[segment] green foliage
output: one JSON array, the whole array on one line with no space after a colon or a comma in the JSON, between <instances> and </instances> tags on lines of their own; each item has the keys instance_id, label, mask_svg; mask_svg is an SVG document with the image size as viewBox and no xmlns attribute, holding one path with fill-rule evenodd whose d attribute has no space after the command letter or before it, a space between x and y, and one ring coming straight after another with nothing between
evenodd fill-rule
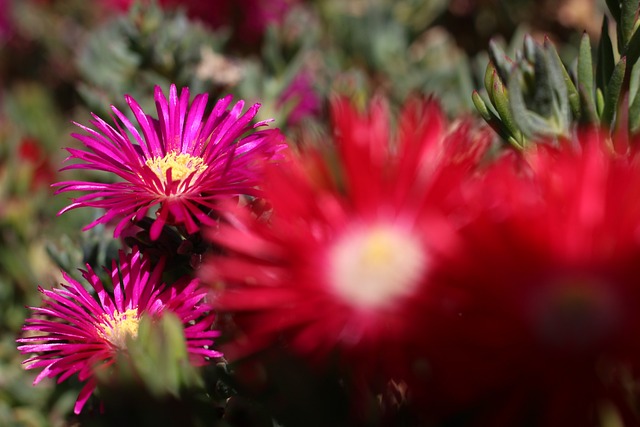
<instances>
[{"instance_id":1,"label":"green foliage","mask_svg":"<svg viewBox=\"0 0 640 427\"><path fill-rule=\"evenodd\" d=\"M197 386L202 386L201 380L194 367L190 365L181 321L173 313L165 313L160 319L154 319L143 315L139 324L137 337L127 337L127 347L126 351L121 352L114 367L104 370L98 369L96 372L101 383L108 387L125 384L138 383L156 397L161 397L166 395L179 396L181 389Z\"/></svg>"},{"instance_id":2,"label":"green foliage","mask_svg":"<svg viewBox=\"0 0 640 427\"><path fill-rule=\"evenodd\" d=\"M132 8L128 14L114 18L92 33L77 59L78 68L84 80L77 88L93 112L105 114L110 104L124 106L123 95L128 94L143 102L142 107L148 108L154 105L143 101L152 99L153 88L156 84L167 88L172 82L180 87L187 86L195 93L209 91L217 83L205 77L199 69L204 52L219 52L226 38L223 33L213 33L202 25L189 21L182 11L168 12L153 3L146 8L141 5Z\"/></svg>"},{"instance_id":3,"label":"green foliage","mask_svg":"<svg viewBox=\"0 0 640 427\"><path fill-rule=\"evenodd\" d=\"M578 120L584 109L578 101L586 102L579 97L576 88L553 45L547 38L543 44L536 43L531 37L526 36L522 50L518 51L514 60L508 57L504 52L504 48L494 41L490 45L490 61L485 73L485 89L489 100L476 91L472 98L477 109L489 125L493 127L504 140L521 149L532 139L543 137L558 138L570 135L574 122ZM589 74L590 68L585 67L584 72ZM586 88L585 92L589 93L590 89Z\"/></svg>"},{"instance_id":4,"label":"green foliage","mask_svg":"<svg viewBox=\"0 0 640 427\"><path fill-rule=\"evenodd\" d=\"M332 48L323 50L324 61L330 66L328 72L332 81L336 81L347 70L365 75L375 91L383 91L398 103L409 95L418 93L436 95L449 113L465 111L472 108L467 97L473 87L469 59L457 46L453 37L442 28L428 25L446 8L446 2L440 1L427 2L378 0L370 2L344 2L335 0L320 3L324 39L322 44Z\"/></svg>"},{"instance_id":5,"label":"green foliage","mask_svg":"<svg viewBox=\"0 0 640 427\"><path fill-rule=\"evenodd\" d=\"M475 91L472 98L477 110L504 140L520 148L536 140L556 140L571 135L578 125L600 126L618 133L636 134L640 128L640 102L637 89L630 93L630 82L640 54L640 32L636 31L638 24L636 13L638 6L637 1L607 1L610 11L617 25L617 44L615 48L609 33L609 18L605 15L602 22L601 36L594 56L590 38L585 32L581 38L575 73L571 73L562 62L555 47L547 37L542 45L526 37L522 49L517 52L514 60L506 55L502 46L495 42L490 45L490 61L487 67L485 81L486 97Z\"/></svg>"}]
</instances>

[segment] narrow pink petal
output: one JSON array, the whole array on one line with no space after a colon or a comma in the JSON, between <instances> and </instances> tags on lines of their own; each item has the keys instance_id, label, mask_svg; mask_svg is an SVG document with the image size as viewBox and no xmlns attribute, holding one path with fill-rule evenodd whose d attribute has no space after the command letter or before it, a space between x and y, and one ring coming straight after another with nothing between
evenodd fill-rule
<instances>
[{"instance_id":1,"label":"narrow pink petal","mask_svg":"<svg viewBox=\"0 0 640 427\"><path fill-rule=\"evenodd\" d=\"M81 390L74 406L74 412L77 416L79 414L96 387L96 384L94 380L89 380Z\"/></svg>"}]
</instances>

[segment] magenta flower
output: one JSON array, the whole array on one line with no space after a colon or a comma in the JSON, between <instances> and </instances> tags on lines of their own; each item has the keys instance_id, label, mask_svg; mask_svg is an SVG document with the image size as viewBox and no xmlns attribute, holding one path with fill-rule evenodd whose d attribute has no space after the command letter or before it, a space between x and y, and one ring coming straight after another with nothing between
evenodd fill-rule
<instances>
[{"instance_id":1,"label":"magenta flower","mask_svg":"<svg viewBox=\"0 0 640 427\"><path fill-rule=\"evenodd\" d=\"M321 100L315 92L313 86L313 75L311 71L307 70L303 70L293 78L291 82L281 94L276 104L281 107L290 102L290 112L287 118L287 124L292 125L299 124L304 118L318 116L321 110L322 106Z\"/></svg>"},{"instance_id":2,"label":"magenta flower","mask_svg":"<svg viewBox=\"0 0 640 427\"><path fill-rule=\"evenodd\" d=\"M100 279L90 267L81 274L96 292L97 299L84 288L82 284L62 272L67 285L49 290L39 289L44 296L43 307L31 307L34 317L27 319L23 329L28 335L16 341L22 344L17 349L23 354L36 354L23 362L27 369L44 368L34 381L34 385L39 383L42 379L58 377L59 383L77 373L80 381L86 382L79 395L74 408L78 415L96 387L95 369L105 369L114 363L119 352L126 351L127 337L137 338L139 319L144 315L157 319L167 312L175 314L184 324L184 336L191 363L195 366L206 364L208 358L220 357L220 353L210 348L219 332L211 329L214 317L210 306L203 301L207 291L201 289L197 279L183 278L168 288L162 281L163 261L152 269L148 260L143 258L139 250L135 249L131 254L120 253L119 264L114 261L111 272L114 295L107 293Z\"/></svg>"},{"instance_id":3,"label":"magenta flower","mask_svg":"<svg viewBox=\"0 0 640 427\"><path fill-rule=\"evenodd\" d=\"M3 41L11 36L13 32L13 27L10 16L11 12L11 7L10 3L6 0L0 0L0 41Z\"/></svg>"},{"instance_id":4,"label":"magenta flower","mask_svg":"<svg viewBox=\"0 0 640 427\"><path fill-rule=\"evenodd\" d=\"M123 181L112 183L77 181L65 181L53 185L60 187L57 192L82 191L89 193L75 199L61 213L80 207L104 208L106 212L84 229L119 218L113 237L118 236L130 222L142 219L152 207L157 206L156 219L151 229L151 238L156 240L165 224L184 226L189 234L197 232L201 224L213 223L208 213L217 209L220 199L244 194L255 195L259 167L284 146L280 132L276 129L258 131L244 137L249 130L265 125L267 121L251 124L261 105L255 103L243 114L244 101L239 101L229 110L232 97L228 96L218 101L209 115L205 117L208 95L198 94L189 106L189 89L184 87L178 97L176 87L172 84L168 101L158 86L155 91L158 120L146 115L136 101L129 96L124 96L138 124L139 129L116 108L111 108L118 119L113 127L95 115L92 128L78 124L87 134L72 134L83 143L88 150L68 148L70 155L67 160L80 160L62 169L81 169L105 171L119 176Z\"/></svg>"},{"instance_id":5,"label":"magenta flower","mask_svg":"<svg viewBox=\"0 0 640 427\"><path fill-rule=\"evenodd\" d=\"M265 32L270 25L278 25L283 22L291 8L301 3L300 0L165 0L158 0L158 4L164 8L170 10L178 7L184 9L189 18L203 23L213 29L226 28L232 30L232 42L248 48L258 46ZM102 0L102 5L108 9L126 11L133 4L133 0Z\"/></svg>"}]
</instances>

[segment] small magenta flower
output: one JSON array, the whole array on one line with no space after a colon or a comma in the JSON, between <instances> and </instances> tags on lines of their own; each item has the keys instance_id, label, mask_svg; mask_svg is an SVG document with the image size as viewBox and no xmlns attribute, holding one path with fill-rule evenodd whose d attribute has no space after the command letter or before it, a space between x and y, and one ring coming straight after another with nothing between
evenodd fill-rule
<instances>
[{"instance_id":1,"label":"small magenta flower","mask_svg":"<svg viewBox=\"0 0 640 427\"><path fill-rule=\"evenodd\" d=\"M179 8L184 9L189 18L202 23L213 29L224 29L231 30L231 42L247 48L258 48L262 39L269 26L282 24L290 10L302 2L298 0L244 0L240 1L232 0L160 0L156 3L168 10ZM102 0L102 5L107 9L125 11L131 7L133 0Z\"/></svg>"},{"instance_id":2,"label":"small magenta flower","mask_svg":"<svg viewBox=\"0 0 640 427\"><path fill-rule=\"evenodd\" d=\"M211 307L203 301L207 292L201 288L198 279L183 278L169 287L162 283L163 261L154 267L135 248L131 254L120 253L119 264L114 261L111 271L114 294L110 295L97 275L88 265L82 275L95 291L95 296L86 290L84 286L63 272L63 277L67 283L51 290L39 289L44 296L43 307L31 307L34 317L28 318L23 329L25 337L18 339L18 350L23 354L36 354L23 362L27 369L43 369L34 381L34 385L39 383L42 379L58 377L59 383L77 373L80 381L86 382L78 397L74 409L76 415L80 412L97 385L95 371L113 365L119 352L126 352L127 338L137 338L139 321L143 315L157 320L165 313L172 313L184 324L184 337L191 364L195 366L204 365L209 358L220 357L220 353L210 348L219 332L211 329L214 317Z\"/></svg>"},{"instance_id":3,"label":"small magenta flower","mask_svg":"<svg viewBox=\"0 0 640 427\"><path fill-rule=\"evenodd\" d=\"M267 121L250 124L261 106L255 103L243 114L244 101L239 101L229 110L232 98L228 96L218 101L209 115L205 116L208 94L197 94L189 106L189 90L184 87L178 97L176 86L171 85L168 101L159 86L155 88L155 97L158 119L146 115L138 103L129 96L125 98L138 124L138 128L117 108L111 107L117 119L114 127L94 115L93 128L76 124L88 134L72 134L83 143L87 150L68 148L70 155L67 159L80 161L67 165L63 170L75 169L105 171L116 175L122 180L112 183L77 181L67 181L53 184L59 188L57 192L80 191L89 193L75 199L61 213L80 207L102 208L107 211L84 229L116 219L120 220L114 231L114 237L118 236L129 223L144 218L150 209L157 206L156 219L151 229L151 238L156 240L165 224L184 226L189 234L197 232L201 224L211 224L209 213L216 210L221 199L241 195L255 195L260 166L284 146L280 132L276 129L261 130L245 136L247 132L264 125Z\"/></svg>"},{"instance_id":4,"label":"small magenta flower","mask_svg":"<svg viewBox=\"0 0 640 427\"><path fill-rule=\"evenodd\" d=\"M287 118L287 124L292 125L299 124L305 117L315 117L319 115L322 105L320 98L315 92L313 86L313 75L311 71L307 70L303 70L293 78L291 82L281 94L277 102L278 106L282 107L289 103L291 104L289 114Z\"/></svg>"}]
</instances>

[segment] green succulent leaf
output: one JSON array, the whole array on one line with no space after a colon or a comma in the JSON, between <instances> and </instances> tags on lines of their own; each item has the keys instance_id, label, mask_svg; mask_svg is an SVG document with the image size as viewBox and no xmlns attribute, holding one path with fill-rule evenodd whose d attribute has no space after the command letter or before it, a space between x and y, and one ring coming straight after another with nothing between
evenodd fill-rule
<instances>
[{"instance_id":1,"label":"green succulent leaf","mask_svg":"<svg viewBox=\"0 0 640 427\"><path fill-rule=\"evenodd\" d=\"M608 18L605 14L602 25L600 40L598 46L596 74L596 86L605 91L605 96L607 95L606 88L613 72L615 66L615 62L612 42L608 32L609 27Z\"/></svg>"},{"instance_id":2,"label":"green succulent leaf","mask_svg":"<svg viewBox=\"0 0 640 427\"><path fill-rule=\"evenodd\" d=\"M631 66L636 64L640 56L640 31L635 31L632 36L629 42L626 46L624 50L621 50L622 54L627 57L627 63Z\"/></svg>"},{"instance_id":3,"label":"green succulent leaf","mask_svg":"<svg viewBox=\"0 0 640 427\"><path fill-rule=\"evenodd\" d=\"M472 98L473 103L480 114L487 123L500 137L506 141L514 141L514 145L521 147L509 133L505 126L498 116L493 112L479 93L478 91L473 91Z\"/></svg>"},{"instance_id":4,"label":"green succulent leaf","mask_svg":"<svg viewBox=\"0 0 640 427\"><path fill-rule=\"evenodd\" d=\"M580 95L566 68L563 64L556 49L555 48L548 38L545 38L544 47L547 53L548 65L551 73L556 74L561 73L567 95L567 99L571 112L572 117L576 119L580 119ZM554 75L553 80L558 79Z\"/></svg>"},{"instance_id":5,"label":"green succulent leaf","mask_svg":"<svg viewBox=\"0 0 640 427\"><path fill-rule=\"evenodd\" d=\"M529 51L527 62L532 64L534 72L531 80L527 82L527 104L531 110L538 112L542 116L548 117L553 114L552 109L554 98L554 91L545 52L541 46L533 41L530 37L525 38L525 45L530 47L524 49ZM527 78L526 70L522 75Z\"/></svg>"},{"instance_id":6,"label":"green succulent leaf","mask_svg":"<svg viewBox=\"0 0 640 427\"><path fill-rule=\"evenodd\" d=\"M598 88L597 90L596 88L596 112L599 118L603 115L605 101L604 99L604 95L602 91Z\"/></svg>"},{"instance_id":7,"label":"green succulent leaf","mask_svg":"<svg viewBox=\"0 0 640 427\"><path fill-rule=\"evenodd\" d=\"M590 102L586 102L589 96L582 85L579 84L578 89L581 99L581 113L580 120L582 123L586 123L597 124L599 120L598 118L599 116L596 110L596 105L594 99ZM593 95L590 96L593 98Z\"/></svg>"},{"instance_id":8,"label":"green succulent leaf","mask_svg":"<svg viewBox=\"0 0 640 427\"><path fill-rule=\"evenodd\" d=\"M619 48L621 52L625 51L628 44L631 39L634 32L636 19L636 13L638 9L638 0L621 0L620 20L618 22Z\"/></svg>"},{"instance_id":9,"label":"green succulent leaf","mask_svg":"<svg viewBox=\"0 0 640 427\"><path fill-rule=\"evenodd\" d=\"M622 57L616 66L604 92L604 104L601 115L601 123L606 126L611 126L616 112L625 74L626 68L626 57Z\"/></svg>"},{"instance_id":10,"label":"green succulent leaf","mask_svg":"<svg viewBox=\"0 0 640 427\"><path fill-rule=\"evenodd\" d=\"M640 131L640 91L637 91L630 105L629 110L629 129L632 134Z\"/></svg>"},{"instance_id":11,"label":"green succulent leaf","mask_svg":"<svg viewBox=\"0 0 640 427\"><path fill-rule=\"evenodd\" d=\"M511 106L515 120L520 130L521 130L525 137L530 138L536 133L536 127L528 120L529 112L525 103L524 97L521 90L510 90L510 100ZM522 81L522 72L516 67L512 72L509 81L509 86L513 88L520 88Z\"/></svg>"},{"instance_id":12,"label":"green succulent leaf","mask_svg":"<svg viewBox=\"0 0 640 427\"><path fill-rule=\"evenodd\" d=\"M518 126L513 117L511 110L509 99L509 91L500 78L495 78L493 89L494 105L504 125L509 132L516 140L520 141L522 140L521 133ZM514 87L515 92L521 89L517 87Z\"/></svg>"},{"instance_id":13,"label":"green succulent leaf","mask_svg":"<svg viewBox=\"0 0 640 427\"><path fill-rule=\"evenodd\" d=\"M527 61L531 63L535 63L538 58L538 54L539 46L531 36L528 33L524 38L523 42L524 52L524 56Z\"/></svg>"},{"instance_id":14,"label":"green succulent leaf","mask_svg":"<svg viewBox=\"0 0 640 427\"><path fill-rule=\"evenodd\" d=\"M556 55L548 49L549 45L545 45L544 63L545 63L552 94L552 114L556 122L557 128L557 133L564 133L571 122L573 118L569 100L569 93L563 73L564 68L561 63L555 61Z\"/></svg>"},{"instance_id":15,"label":"green succulent leaf","mask_svg":"<svg viewBox=\"0 0 640 427\"><path fill-rule=\"evenodd\" d=\"M472 94L472 99L473 103L477 110L480 114L483 119L488 122L493 118L486 104L480 95L477 90L474 90Z\"/></svg>"},{"instance_id":16,"label":"green succulent leaf","mask_svg":"<svg viewBox=\"0 0 640 427\"><path fill-rule=\"evenodd\" d=\"M596 113L593 82L594 82L592 56L589 36L585 32L581 40L578 59L578 87L581 98L581 102L583 110L581 116L581 120L596 124L598 116Z\"/></svg>"},{"instance_id":17,"label":"green succulent leaf","mask_svg":"<svg viewBox=\"0 0 640 427\"><path fill-rule=\"evenodd\" d=\"M181 387L194 384L197 380L197 375L193 367L189 363L187 350L184 336L183 325L177 317L171 313L166 313L159 319L152 319L147 316L143 316L140 321L137 340L131 340L128 344L129 351L132 355L131 359L135 366L136 370L151 392L159 396L166 394L178 395Z\"/></svg>"},{"instance_id":18,"label":"green succulent leaf","mask_svg":"<svg viewBox=\"0 0 640 427\"><path fill-rule=\"evenodd\" d=\"M489 62L486 71L484 81L486 90L489 96L491 103L495 105L495 101L494 90L495 81L500 79L498 72L493 63L494 62Z\"/></svg>"},{"instance_id":19,"label":"green succulent leaf","mask_svg":"<svg viewBox=\"0 0 640 427\"><path fill-rule=\"evenodd\" d=\"M488 50L491 62L492 62L498 74L502 81L506 81L508 78L514 65L513 60L507 56L504 50L500 45L498 41L492 38L489 43L489 48Z\"/></svg>"}]
</instances>

